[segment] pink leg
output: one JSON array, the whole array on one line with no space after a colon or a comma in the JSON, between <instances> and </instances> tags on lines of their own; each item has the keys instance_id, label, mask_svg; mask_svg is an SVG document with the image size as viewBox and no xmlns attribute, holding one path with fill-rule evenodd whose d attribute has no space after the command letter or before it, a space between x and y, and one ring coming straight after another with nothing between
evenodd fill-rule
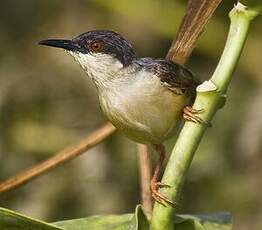
<instances>
[{"instance_id":1,"label":"pink leg","mask_svg":"<svg viewBox=\"0 0 262 230\"><path fill-rule=\"evenodd\" d=\"M161 144L155 146L156 151L159 153L159 159L155 168L153 176L151 180L151 186L152 196L156 201L165 206L166 206L166 203L171 205L174 206L174 203L166 197L159 192L158 189L161 187L170 187L170 185L165 184L158 181L160 176L161 168L163 164L165 157L165 149L163 145Z\"/></svg>"}]
</instances>

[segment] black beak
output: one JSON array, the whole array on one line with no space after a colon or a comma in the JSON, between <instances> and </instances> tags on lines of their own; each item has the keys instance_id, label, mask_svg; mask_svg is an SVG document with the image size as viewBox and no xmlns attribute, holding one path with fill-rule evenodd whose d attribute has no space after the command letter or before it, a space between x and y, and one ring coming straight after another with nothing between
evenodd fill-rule
<instances>
[{"instance_id":1,"label":"black beak","mask_svg":"<svg viewBox=\"0 0 262 230\"><path fill-rule=\"evenodd\" d=\"M38 43L40 45L44 45L54 47L61 48L72 51L76 50L80 49L79 48L74 42L70 40L56 39L46 39L48 40L43 40Z\"/></svg>"}]
</instances>

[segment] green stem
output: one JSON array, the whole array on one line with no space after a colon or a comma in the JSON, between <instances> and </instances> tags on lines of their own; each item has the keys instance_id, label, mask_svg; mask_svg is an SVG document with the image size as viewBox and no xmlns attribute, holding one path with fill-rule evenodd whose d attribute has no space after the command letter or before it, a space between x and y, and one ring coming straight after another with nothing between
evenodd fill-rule
<instances>
[{"instance_id":1,"label":"green stem","mask_svg":"<svg viewBox=\"0 0 262 230\"><path fill-rule=\"evenodd\" d=\"M216 112L221 106L221 94L225 94L227 88L232 78L232 74L238 61L247 36L250 23L259 13L257 11L249 9L238 3L229 14L231 22L228 36L224 51L216 69L210 81L204 83L198 88L197 96L193 108L198 109L204 109L204 113L201 113L201 118L207 121L210 121ZM179 200L179 195L187 173L195 152L206 129L206 126L190 122L186 122L180 133L172 152L163 176L162 182L173 186L170 188L165 188L161 189L161 193L162 193L174 201ZM174 226L173 219L175 210L170 206L165 207L156 202L153 210L150 229L153 230L173 230Z\"/></svg>"}]
</instances>

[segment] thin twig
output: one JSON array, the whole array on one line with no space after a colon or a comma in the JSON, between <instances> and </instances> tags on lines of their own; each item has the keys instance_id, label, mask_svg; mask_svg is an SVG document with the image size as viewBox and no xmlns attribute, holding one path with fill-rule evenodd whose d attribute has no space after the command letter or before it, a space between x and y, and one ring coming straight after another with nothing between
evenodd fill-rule
<instances>
[{"instance_id":1,"label":"thin twig","mask_svg":"<svg viewBox=\"0 0 262 230\"><path fill-rule=\"evenodd\" d=\"M184 65L188 59L191 53L195 46L197 39L204 29L205 26L211 17L213 13L219 4L223 0L189 0L187 6L186 14L185 15L180 26L177 34L171 46L167 55L167 59L171 60L177 63Z\"/></svg>"},{"instance_id":2,"label":"thin twig","mask_svg":"<svg viewBox=\"0 0 262 230\"><path fill-rule=\"evenodd\" d=\"M141 201L144 210L147 214L151 214L152 212L152 202L150 186L151 174L151 166L148 146L141 144L137 144L137 150L138 164L140 175Z\"/></svg>"},{"instance_id":3,"label":"thin twig","mask_svg":"<svg viewBox=\"0 0 262 230\"><path fill-rule=\"evenodd\" d=\"M65 149L59 152L53 156L29 169L22 172L8 179L0 184L0 192L4 192L19 186L33 179L47 171L64 163L67 161L72 159L78 156L99 143L113 133L116 129L112 124L108 123L91 133L85 138L77 144L71 147Z\"/></svg>"}]
</instances>

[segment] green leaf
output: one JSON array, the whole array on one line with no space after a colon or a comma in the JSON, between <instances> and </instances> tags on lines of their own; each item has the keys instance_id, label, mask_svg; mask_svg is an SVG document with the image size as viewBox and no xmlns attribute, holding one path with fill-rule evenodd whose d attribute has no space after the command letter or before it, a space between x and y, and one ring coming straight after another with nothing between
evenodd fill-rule
<instances>
[{"instance_id":1,"label":"green leaf","mask_svg":"<svg viewBox=\"0 0 262 230\"><path fill-rule=\"evenodd\" d=\"M149 223L147 218L143 210L141 205L137 205L135 212L135 214L133 218L135 218L136 227L134 228L137 230L145 230L149 229Z\"/></svg>"},{"instance_id":2,"label":"green leaf","mask_svg":"<svg viewBox=\"0 0 262 230\"><path fill-rule=\"evenodd\" d=\"M144 213L140 204L136 208L135 214L113 215L101 215L78 219L62 221L54 223L55 225L60 226L67 230L86 230L90 229L99 230L145 230L149 229L149 224Z\"/></svg>"},{"instance_id":3,"label":"green leaf","mask_svg":"<svg viewBox=\"0 0 262 230\"><path fill-rule=\"evenodd\" d=\"M0 229L3 230L64 230L64 229L48 223L34 219L4 208L0 208Z\"/></svg>"},{"instance_id":4,"label":"green leaf","mask_svg":"<svg viewBox=\"0 0 262 230\"><path fill-rule=\"evenodd\" d=\"M110 230L123 230L128 229L131 225L132 227L133 214L127 214L123 215L105 215L93 216L85 218L77 219L62 221L54 223L56 225L62 227L67 230L82 230L86 229L103 230L107 229ZM133 227L129 229L134 229Z\"/></svg>"},{"instance_id":5,"label":"green leaf","mask_svg":"<svg viewBox=\"0 0 262 230\"><path fill-rule=\"evenodd\" d=\"M38 220L34 219L4 208L0 208L0 229L3 230L149 230L149 223L142 209L141 205L138 205L135 210L135 214L113 215L107 215L93 216L85 218L62 221L51 224ZM232 218L230 214L226 213L217 213L219 214L195 215L176 215L174 221L176 230L232 230Z\"/></svg>"},{"instance_id":6,"label":"green leaf","mask_svg":"<svg viewBox=\"0 0 262 230\"><path fill-rule=\"evenodd\" d=\"M175 218L175 224L176 230L231 230L232 228L232 216L228 213L216 213L216 214L196 215L177 215Z\"/></svg>"}]
</instances>

